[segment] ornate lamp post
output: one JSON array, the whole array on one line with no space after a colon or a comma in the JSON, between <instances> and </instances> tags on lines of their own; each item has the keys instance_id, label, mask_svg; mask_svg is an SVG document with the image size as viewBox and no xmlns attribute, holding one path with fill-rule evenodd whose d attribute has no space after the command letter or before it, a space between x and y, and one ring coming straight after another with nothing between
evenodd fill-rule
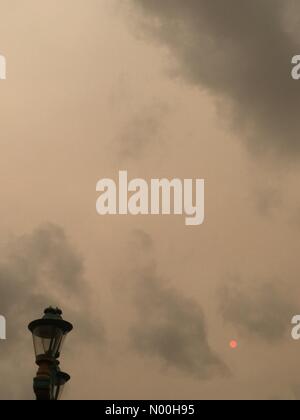
<instances>
[{"instance_id":1,"label":"ornate lamp post","mask_svg":"<svg viewBox=\"0 0 300 420\"><path fill-rule=\"evenodd\" d=\"M36 363L39 367L36 378L34 378L34 390L37 400L56 400L60 399L64 386L70 379L69 375L61 371L59 367L59 359L64 341L68 333L72 331L73 325L62 319L62 310L50 307L45 310L43 318L37 320L30 323L28 327L32 334L36 358Z\"/></svg>"}]
</instances>

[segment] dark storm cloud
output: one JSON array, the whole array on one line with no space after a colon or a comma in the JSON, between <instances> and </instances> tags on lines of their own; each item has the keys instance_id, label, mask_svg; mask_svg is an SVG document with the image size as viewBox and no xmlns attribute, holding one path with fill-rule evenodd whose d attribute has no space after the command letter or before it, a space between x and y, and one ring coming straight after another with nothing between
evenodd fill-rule
<instances>
[{"instance_id":1,"label":"dark storm cloud","mask_svg":"<svg viewBox=\"0 0 300 420\"><path fill-rule=\"evenodd\" d=\"M17 319L29 309L27 316L33 315L38 308L38 315L41 309L38 304L44 305L47 298L50 305L52 299L56 300L56 293L59 297L60 292L64 295L69 294L71 290L75 291L79 286L82 273L82 266L81 261L72 250L66 239L62 230L56 226L48 225L35 231L30 235L25 235L19 238L16 238L3 246L0 263L0 307L2 312L10 319L12 314Z\"/></svg>"},{"instance_id":2,"label":"dark storm cloud","mask_svg":"<svg viewBox=\"0 0 300 420\"><path fill-rule=\"evenodd\" d=\"M300 51L300 43L288 31L288 9L293 6L293 15L299 13L300 5L291 0L162 0L131 0L139 11L143 12L144 29L167 45L178 60L180 73L186 80L207 90L219 99L224 99L223 104L228 111L228 104L232 111L233 125L242 129L252 148L261 151L280 152L289 156L300 152L300 143L298 139L300 128L298 109L300 98L300 84L291 79L291 58Z\"/></svg>"},{"instance_id":3,"label":"dark storm cloud","mask_svg":"<svg viewBox=\"0 0 300 420\"><path fill-rule=\"evenodd\" d=\"M289 332L292 318L297 311L297 306L289 295L286 290L281 293L279 289L273 283L266 283L256 288L243 285L239 283L234 283L221 289L219 296L221 313L225 321L230 323L238 329L242 334L253 335L263 340L274 342L283 338Z\"/></svg>"},{"instance_id":4,"label":"dark storm cloud","mask_svg":"<svg viewBox=\"0 0 300 420\"><path fill-rule=\"evenodd\" d=\"M69 242L63 230L59 227L50 224L38 228L31 234L16 238L3 246L0 262L0 309L2 314L6 315L9 321L18 322L25 317L38 316L45 305L60 305L70 311L74 312L88 299L82 261Z\"/></svg>"},{"instance_id":5,"label":"dark storm cloud","mask_svg":"<svg viewBox=\"0 0 300 420\"><path fill-rule=\"evenodd\" d=\"M211 348L209 344L204 313L198 303L192 299L186 297L174 288L167 286L163 280L157 275L155 261L153 260L141 268L135 273L136 281L134 291L134 302L137 314L136 324L131 331L131 337L133 345L141 354L157 358L167 365L199 379L207 379L216 374L221 375L228 374L228 369ZM138 235L138 249L148 253L152 247L150 237L141 231Z\"/></svg>"},{"instance_id":6,"label":"dark storm cloud","mask_svg":"<svg viewBox=\"0 0 300 420\"><path fill-rule=\"evenodd\" d=\"M70 338L72 345L69 350L73 351L74 345L79 349L83 341L86 345L92 341L99 347L103 342L103 328L101 323L97 323L97 329L86 320L95 318L89 317L89 299L87 293L88 288L84 275L83 264L81 259L73 248L62 229L54 225L49 224L38 228L31 234L16 238L7 243L2 244L0 263L0 314L5 316L7 320L7 341L0 343L1 358L0 363L2 377L7 377L7 385L0 395L1 399L15 397L30 399L32 395L29 379L33 373L33 352L30 335L27 326L30 321L40 317L47 306L60 306L64 311L64 316L74 323L75 330ZM16 359L22 364L22 369L17 368ZM26 382L22 378L20 371L26 374ZM14 379L18 386L10 386Z\"/></svg>"}]
</instances>

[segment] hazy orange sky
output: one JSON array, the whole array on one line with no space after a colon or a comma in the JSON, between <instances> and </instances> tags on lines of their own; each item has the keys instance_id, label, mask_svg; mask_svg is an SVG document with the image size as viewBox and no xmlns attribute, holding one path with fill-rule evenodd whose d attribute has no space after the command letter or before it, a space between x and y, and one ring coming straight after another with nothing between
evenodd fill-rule
<instances>
[{"instance_id":1,"label":"hazy orange sky","mask_svg":"<svg viewBox=\"0 0 300 420\"><path fill-rule=\"evenodd\" d=\"M0 82L0 139L1 207L0 312L8 321L8 342L0 342L1 399L33 398L31 383L35 371L32 344L25 326L50 304L61 306L67 319L76 326L65 347L63 368L73 376L64 396L71 399L233 399L300 398L298 355L300 344L291 339L291 319L300 309L298 273L300 269L299 250L300 223L298 121L297 105L299 84L290 80L290 58L299 52L296 13L300 6L292 0L252 0L241 12L238 0L230 0L226 7L222 1L139 0L26 0L0 0L0 52L7 58L7 80ZM128 170L130 178L204 178L206 182L206 220L202 227L186 227L182 217L125 216L101 217L95 212L97 181L102 178L117 178L119 170ZM228 344L235 338L239 347L233 351Z\"/></svg>"}]
</instances>

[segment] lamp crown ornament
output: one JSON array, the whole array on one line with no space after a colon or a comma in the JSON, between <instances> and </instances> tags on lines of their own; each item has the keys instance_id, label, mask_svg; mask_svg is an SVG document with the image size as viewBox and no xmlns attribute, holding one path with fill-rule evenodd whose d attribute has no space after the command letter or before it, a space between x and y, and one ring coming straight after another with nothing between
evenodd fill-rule
<instances>
[{"instance_id":1,"label":"lamp crown ornament","mask_svg":"<svg viewBox=\"0 0 300 420\"><path fill-rule=\"evenodd\" d=\"M59 307L54 308L51 306L47 308L46 308L44 312L44 318L48 318L54 316L58 318L62 319L62 314L63 314L62 310L58 308Z\"/></svg>"}]
</instances>

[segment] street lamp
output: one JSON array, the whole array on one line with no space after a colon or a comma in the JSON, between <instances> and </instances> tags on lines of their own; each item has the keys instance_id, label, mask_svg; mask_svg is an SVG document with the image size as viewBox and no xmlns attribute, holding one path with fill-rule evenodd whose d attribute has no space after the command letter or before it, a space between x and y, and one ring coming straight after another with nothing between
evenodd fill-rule
<instances>
[{"instance_id":1,"label":"street lamp","mask_svg":"<svg viewBox=\"0 0 300 420\"><path fill-rule=\"evenodd\" d=\"M62 318L62 313L61 309L49 307L44 312L43 318L31 322L28 327L32 334L36 359L36 363L39 367L37 375L34 379L34 390L37 400L58 400L60 397L65 384L70 380L70 376L60 370L58 362L64 341L68 333L72 331L73 326Z\"/></svg>"}]
</instances>

